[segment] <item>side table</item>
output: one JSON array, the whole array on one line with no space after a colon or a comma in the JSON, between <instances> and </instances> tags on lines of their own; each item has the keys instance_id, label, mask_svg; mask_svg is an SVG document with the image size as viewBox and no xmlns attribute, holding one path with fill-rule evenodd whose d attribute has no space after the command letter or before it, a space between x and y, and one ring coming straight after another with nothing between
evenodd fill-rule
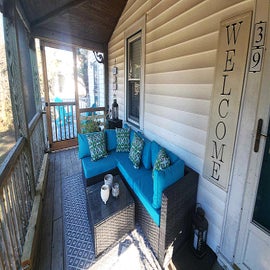
<instances>
[{"instance_id":1,"label":"side table","mask_svg":"<svg viewBox=\"0 0 270 270\"><path fill-rule=\"evenodd\" d=\"M135 204L133 199L130 193L123 182L120 176L116 175L114 178L114 182L118 182L120 187L120 194L118 198L115 198L110 194L109 200L107 201L106 206L102 201L100 195L100 191L101 187L104 182L102 181L94 185L90 186L86 188L89 221L93 236L95 251L95 256L97 256L105 250L116 242L127 233L131 231L135 228Z\"/></svg>"},{"instance_id":2,"label":"side table","mask_svg":"<svg viewBox=\"0 0 270 270\"><path fill-rule=\"evenodd\" d=\"M111 119L109 119L108 122L109 129L122 128L122 120L120 119L115 120Z\"/></svg>"}]
</instances>

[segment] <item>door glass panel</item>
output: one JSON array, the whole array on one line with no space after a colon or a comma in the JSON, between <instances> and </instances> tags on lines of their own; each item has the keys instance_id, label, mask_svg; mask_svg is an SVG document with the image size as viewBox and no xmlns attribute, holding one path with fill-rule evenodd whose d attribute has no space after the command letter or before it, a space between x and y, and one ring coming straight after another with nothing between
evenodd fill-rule
<instances>
[{"instance_id":1,"label":"door glass panel","mask_svg":"<svg viewBox=\"0 0 270 270\"><path fill-rule=\"evenodd\" d=\"M135 40L130 42L129 45L129 67L128 65L129 71L129 79L140 79L141 69L141 38L139 38Z\"/></svg>"},{"instance_id":2,"label":"door glass panel","mask_svg":"<svg viewBox=\"0 0 270 270\"><path fill-rule=\"evenodd\" d=\"M74 65L73 62L73 55L72 51L68 51L49 47L45 47L46 60L47 66L47 75L48 79L49 91L50 102L60 102L75 101L75 90L73 70Z\"/></svg>"},{"instance_id":3,"label":"door glass panel","mask_svg":"<svg viewBox=\"0 0 270 270\"><path fill-rule=\"evenodd\" d=\"M140 103L140 82L136 81L129 81L129 90L127 94L128 96L128 105L129 103L128 112L129 112L128 114L129 120L133 121L136 123L140 122L139 121L139 109Z\"/></svg>"},{"instance_id":4,"label":"door glass panel","mask_svg":"<svg viewBox=\"0 0 270 270\"><path fill-rule=\"evenodd\" d=\"M264 155L259 184L256 200L253 217L253 222L257 225L261 227L265 230L270 233L270 214L269 216L270 210L270 137L269 139L270 133L270 126L269 124L268 131L268 136L266 142L265 150Z\"/></svg>"},{"instance_id":5,"label":"door glass panel","mask_svg":"<svg viewBox=\"0 0 270 270\"><path fill-rule=\"evenodd\" d=\"M105 113L106 113L104 108L105 104L105 84L104 71L103 54L98 52L98 57L96 58L97 53L87 49L77 48L77 78L78 86L79 108L84 110L80 114L81 133L85 133L97 131L103 129L105 124Z\"/></svg>"},{"instance_id":6,"label":"door glass panel","mask_svg":"<svg viewBox=\"0 0 270 270\"><path fill-rule=\"evenodd\" d=\"M52 134L52 142L59 142L71 139L74 139L77 135L76 115L75 96L74 69L73 52L71 51L58 49L50 47L45 47L45 51L47 68L47 72L49 96L50 114Z\"/></svg>"},{"instance_id":7,"label":"door glass panel","mask_svg":"<svg viewBox=\"0 0 270 270\"><path fill-rule=\"evenodd\" d=\"M93 51L88 50L79 48L77 51L77 70L78 78L77 76L78 85L79 107L82 108L99 107L103 107L105 103L105 98L104 75L104 64L98 62ZM103 54L99 53L101 54L103 58Z\"/></svg>"}]
</instances>

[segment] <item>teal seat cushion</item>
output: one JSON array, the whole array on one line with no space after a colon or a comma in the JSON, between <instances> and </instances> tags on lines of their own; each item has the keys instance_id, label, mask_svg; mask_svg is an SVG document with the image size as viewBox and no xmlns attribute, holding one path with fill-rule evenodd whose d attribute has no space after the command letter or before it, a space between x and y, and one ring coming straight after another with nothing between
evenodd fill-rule
<instances>
[{"instance_id":1,"label":"teal seat cushion","mask_svg":"<svg viewBox=\"0 0 270 270\"><path fill-rule=\"evenodd\" d=\"M133 185L136 178L145 178L146 173L150 175L151 177L151 170L148 170L143 167L142 166L139 170L134 168L133 164L129 158L128 157L128 153L121 153L117 152L113 155L115 155L115 159L117 160L117 166L120 171L125 178L130 187L133 189L134 186Z\"/></svg>"},{"instance_id":2,"label":"teal seat cushion","mask_svg":"<svg viewBox=\"0 0 270 270\"><path fill-rule=\"evenodd\" d=\"M134 181L134 185L133 189L136 194L141 202L144 206L149 214L150 215L157 226L160 226L160 209L156 209L154 208L152 203L153 193L153 184L151 170L146 170L144 177L137 177Z\"/></svg>"},{"instance_id":3,"label":"teal seat cushion","mask_svg":"<svg viewBox=\"0 0 270 270\"><path fill-rule=\"evenodd\" d=\"M87 134L82 134L78 133L78 155L79 159L81 159L85 157L90 157L91 155L90 156L90 151L87 138Z\"/></svg>"},{"instance_id":4,"label":"teal seat cushion","mask_svg":"<svg viewBox=\"0 0 270 270\"><path fill-rule=\"evenodd\" d=\"M167 168L161 171L153 170L153 186L154 184L153 193L153 199L152 204L155 209L159 209L161 207L162 195L163 191L168 187L184 176L184 162L180 159Z\"/></svg>"},{"instance_id":5,"label":"teal seat cushion","mask_svg":"<svg viewBox=\"0 0 270 270\"><path fill-rule=\"evenodd\" d=\"M105 172L110 170L116 168L116 161L113 154L112 156L111 152L107 157L100 159L96 161L91 161L91 158L89 157L84 158L80 161L82 161L82 168L84 172L85 178L90 178Z\"/></svg>"},{"instance_id":6,"label":"teal seat cushion","mask_svg":"<svg viewBox=\"0 0 270 270\"><path fill-rule=\"evenodd\" d=\"M133 179L134 179L132 175L137 172L138 174L141 170L134 169L133 163L129 160L128 155L128 153L122 152L116 152L115 157L115 158L117 162L117 166L120 171L126 180L130 187L131 188L133 189Z\"/></svg>"},{"instance_id":7,"label":"teal seat cushion","mask_svg":"<svg viewBox=\"0 0 270 270\"><path fill-rule=\"evenodd\" d=\"M127 182L130 187L140 200L158 227L160 224L160 209L155 209L152 204L153 193L153 189L152 170L147 169L142 167L138 170L134 168L133 163L123 155L119 155L120 153L116 153L115 157L118 161L117 166Z\"/></svg>"}]
</instances>

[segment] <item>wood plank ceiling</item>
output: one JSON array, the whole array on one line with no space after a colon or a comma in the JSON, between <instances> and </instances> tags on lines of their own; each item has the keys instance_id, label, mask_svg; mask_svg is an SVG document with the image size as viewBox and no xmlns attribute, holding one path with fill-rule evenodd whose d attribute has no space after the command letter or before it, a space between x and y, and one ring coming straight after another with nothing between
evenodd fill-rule
<instances>
[{"instance_id":1,"label":"wood plank ceiling","mask_svg":"<svg viewBox=\"0 0 270 270\"><path fill-rule=\"evenodd\" d=\"M105 49L121 14L126 4L127 0L45 0L19 0L27 20L29 23L31 32L34 36L45 40L58 41L68 44L72 44L101 51Z\"/></svg>"}]
</instances>

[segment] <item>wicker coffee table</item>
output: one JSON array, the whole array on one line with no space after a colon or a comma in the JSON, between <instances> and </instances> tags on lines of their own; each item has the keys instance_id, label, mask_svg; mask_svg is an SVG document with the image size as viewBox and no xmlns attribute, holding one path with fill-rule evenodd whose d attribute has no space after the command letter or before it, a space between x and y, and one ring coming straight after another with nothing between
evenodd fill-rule
<instances>
[{"instance_id":1,"label":"wicker coffee table","mask_svg":"<svg viewBox=\"0 0 270 270\"><path fill-rule=\"evenodd\" d=\"M119 184L120 193L118 198L114 198L110 193L109 199L105 205L101 199L100 193L101 187L104 183L103 181L97 183L97 184L87 187L86 189L88 208L88 214L90 226L94 240L95 256L97 256L113 244L118 241L127 233L135 228L135 204L133 199L130 193L123 182L119 175L114 176L114 182L118 182Z\"/></svg>"}]
</instances>

